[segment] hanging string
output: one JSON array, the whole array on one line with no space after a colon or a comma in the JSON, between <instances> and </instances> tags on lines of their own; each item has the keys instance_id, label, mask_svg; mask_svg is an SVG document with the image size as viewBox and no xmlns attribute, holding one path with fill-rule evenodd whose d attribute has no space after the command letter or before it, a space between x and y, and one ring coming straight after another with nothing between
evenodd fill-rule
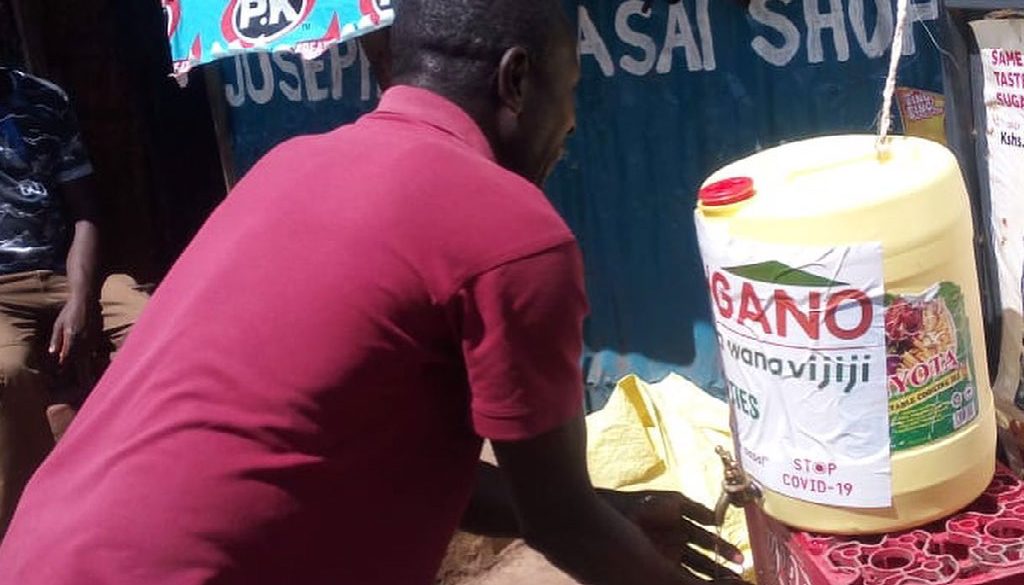
<instances>
[{"instance_id":1,"label":"hanging string","mask_svg":"<svg viewBox=\"0 0 1024 585\"><path fill-rule=\"evenodd\" d=\"M907 32L907 16L909 5L909 0L897 0L897 11L888 72L882 95L882 106L879 116L879 133L876 148L881 156L887 147L888 137L892 120L891 116L892 102L895 91L898 67L902 54L904 37Z\"/></svg>"}]
</instances>

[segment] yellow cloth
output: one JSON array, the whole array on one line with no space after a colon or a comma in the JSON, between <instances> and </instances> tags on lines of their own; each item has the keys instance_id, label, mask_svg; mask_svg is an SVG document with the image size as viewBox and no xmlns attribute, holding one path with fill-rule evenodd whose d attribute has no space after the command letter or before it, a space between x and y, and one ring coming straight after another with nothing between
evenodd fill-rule
<instances>
[{"instance_id":1,"label":"yellow cloth","mask_svg":"<svg viewBox=\"0 0 1024 585\"><path fill-rule=\"evenodd\" d=\"M648 384L632 375L620 381L605 407L587 417L588 440L587 459L593 483L597 487L627 491L654 490L678 491L709 508L713 508L721 492L724 468L714 449L719 445L733 451L727 405L706 393L683 377L673 374L657 384ZM743 512L731 507L722 530L723 538L739 547L747 560L742 572L748 579L753 577L750 541Z\"/></svg>"}]
</instances>

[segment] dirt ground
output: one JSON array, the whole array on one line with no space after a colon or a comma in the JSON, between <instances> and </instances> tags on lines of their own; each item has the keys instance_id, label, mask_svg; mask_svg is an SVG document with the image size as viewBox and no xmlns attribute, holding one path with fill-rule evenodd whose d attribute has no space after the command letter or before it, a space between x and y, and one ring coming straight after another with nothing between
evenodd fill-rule
<instances>
[{"instance_id":1,"label":"dirt ground","mask_svg":"<svg viewBox=\"0 0 1024 585\"><path fill-rule=\"evenodd\" d=\"M518 540L492 539L460 533L453 539L440 573L436 581L437 585L506 585L524 583L535 585L576 585L575 581L550 564L540 555Z\"/></svg>"},{"instance_id":2,"label":"dirt ground","mask_svg":"<svg viewBox=\"0 0 1024 585\"><path fill-rule=\"evenodd\" d=\"M528 547L520 540L487 538L460 532L452 540L436 581L436 585L503 585L525 583L533 585L577 585L575 581L549 563L539 554ZM495 459L489 444L485 444L480 458L493 464Z\"/></svg>"}]
</instances>

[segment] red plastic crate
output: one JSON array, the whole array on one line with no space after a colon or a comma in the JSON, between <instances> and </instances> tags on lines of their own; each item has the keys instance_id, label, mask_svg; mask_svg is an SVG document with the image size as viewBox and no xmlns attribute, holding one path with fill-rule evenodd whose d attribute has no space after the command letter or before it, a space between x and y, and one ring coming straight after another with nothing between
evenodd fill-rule
<instances>
[{"instance_id":1,"label":"red plastic crate","mask_svg":"<svg viewBox=\"0 0 1024 585\"><path fill-rule=\"evenodd\" d=\"M944 520L919 529L878 536L840 537L807 533L791 529L767 517L756 507L748 508L747 513L759 585L1024 585L1024 484L1004 468L1000 468L986 492L965 510Z\"/></svg>"}]
</instances>

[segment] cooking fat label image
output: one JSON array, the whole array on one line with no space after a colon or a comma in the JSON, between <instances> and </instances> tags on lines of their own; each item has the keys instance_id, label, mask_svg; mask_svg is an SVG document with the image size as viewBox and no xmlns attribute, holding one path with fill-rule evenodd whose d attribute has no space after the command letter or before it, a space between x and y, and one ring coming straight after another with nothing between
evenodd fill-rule
<instances>
[{"instance_id":1,"label":"cooking fat label image","mask_svg":"<svg viewBox=\"0 0 1024 585\"><path fill-rule=\"evenodd\" d=\"M887 368L892 449L898 451L928 444L956 432L979 415L970 333L961 288L953 283L942 283L919 295L888 295L886 303Z\"/></svg>"},{"instance_id":2,"label":"cooking fat label image","mask_svg":"<svg viewBox=\"0 0 1024 585\"><path fill-rule=\"evenodd\" d=\"M885 300L881 244L872 243L826 248L779 246L733 238L698 218L698 229L712 306L743 466L762 486L789 497L822 504L876 509L891 506L891 475L885 328Z\"/></svg>"}]
</instances>

